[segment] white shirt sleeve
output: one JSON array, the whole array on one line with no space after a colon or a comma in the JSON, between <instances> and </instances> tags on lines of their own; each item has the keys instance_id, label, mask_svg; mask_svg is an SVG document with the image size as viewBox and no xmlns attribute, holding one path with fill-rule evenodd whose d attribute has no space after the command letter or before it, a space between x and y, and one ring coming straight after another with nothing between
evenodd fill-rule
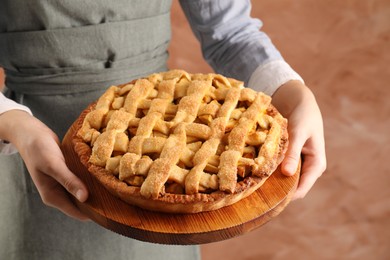
<instances>
[{"instance_id":1,"label":"white shirt sleeve","mask_svg":"<svg viewBox=\"0 0 390 260\"><path fill-rule=\"evenodd\" d=\"M263 65L258 66L251 76L249 80L248 87L258 91L261 91L266 94L272 96L277 89L282 85L291 80L301 80L304 84L304 81L300 75L292 69L290 65L283 60L275 60L267 63Z\"/></svg>"},{"instance_id":2,"label":"white shirt sleeve","mask_svg":"<svg viewBox=\"0 0 390 260\"><path fill-rule=\"evenodd\" d=\"M27 107L17 103L16 102L12 100L7 98L0 91L0 115L7 111L15 109L24 111L32 115L32 114L31 110ZM0 154L12 154L17 152L15 146L8 142L0 139Z\"/></svg>"}]
</instances>

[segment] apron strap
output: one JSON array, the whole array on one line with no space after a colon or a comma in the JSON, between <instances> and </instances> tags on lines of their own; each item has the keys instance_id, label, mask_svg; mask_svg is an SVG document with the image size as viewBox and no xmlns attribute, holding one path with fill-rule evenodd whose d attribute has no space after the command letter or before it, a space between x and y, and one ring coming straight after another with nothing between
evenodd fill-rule
<instances>
[{"instance_id":1,"label":"apron strap","mask_svg":"<svg viewBox=\"0 0 390 260\"><path fill-rule=\"evenodd\" d=\"M13 91L31 95L40 95L63 94L96 90L114 84L124 83L138 77L158 71L166 70L166 63L168 56L167 50L170 39L170 13L166 12L155 16L129 20L70 28L22 32L0 33L0 65L4 67L6 75L6 86Z\"/></svg>"},{"instance_id":2,"label":"apron strap","mask_svg":"<svg viewBox=\"0 0 390 260\"><path fill-rule=\"evenodd\" d=\"M107 88L112 85L116 85L125 83L137 78L156 72L167 71L166 61L169 54L165 53L151 60L142 62L139 67L131 63L123 68L111 68L81 71L72 71L58 74L40 75L27 75L20 73L16 73L12 71L5 70L7 76L6 77L5 85L11 90L17 93L31 95L56 95L69 94L94 91L105 88Z\"/></svg>"}]
</instances>

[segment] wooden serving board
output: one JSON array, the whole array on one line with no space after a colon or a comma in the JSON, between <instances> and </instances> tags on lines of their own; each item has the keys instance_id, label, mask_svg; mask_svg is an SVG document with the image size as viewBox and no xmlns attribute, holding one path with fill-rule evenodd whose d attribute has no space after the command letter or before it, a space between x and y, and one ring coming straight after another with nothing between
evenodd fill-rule
<instances>
[{"instance_id":1,"label":"wooden serving board","mask_svg":"<svg viewBox=\"0 0 390 260\"><path fill-rule=\"evenodd\" d=\"M68 167L87 185L89 192L89 199L83 204L72 198L76 205L95 222L107 229L128 237L143 241L164 244L177 244L184 245L209 243L224 240L242 235L259 227L278 215L289 203L298 183L300 168L296 174L290 177L283 176L279 167L260 188L248 197L232 205L214 211L191 214L173 214L153 212L132 206L113 196L92 176L80 161L72 146L71 140L75 132L75 123L68 131L62 143L62 148Z\"/></svg>"}]
</instances>

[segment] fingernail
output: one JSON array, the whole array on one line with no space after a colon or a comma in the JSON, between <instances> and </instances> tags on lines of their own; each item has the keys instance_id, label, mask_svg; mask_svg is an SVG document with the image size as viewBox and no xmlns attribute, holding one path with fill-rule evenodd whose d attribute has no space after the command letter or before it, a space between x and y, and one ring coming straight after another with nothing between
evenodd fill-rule
<instances>
[{"instance_id":1,"label":"fingernail","mask_svg":"<svg viewBox=\"0 0 390 260\"><path fill-rule=\"evenodd\" d=\"M80 201L82 201L83 193L84 192L80 189L76 191L76 198Z\"/></svg>"},{"instance_id":2,"label":"fingernail","mask_svg":"<svg viewBox=\"0 0 390 260\"><path fill-rule=\"evenodd\" d=\"M295 171L296 169L294 164L292 163L288 163L285 165L285 169L288 170L286 171L292 174L296 172Z\"/></svg>"}]
</instances>

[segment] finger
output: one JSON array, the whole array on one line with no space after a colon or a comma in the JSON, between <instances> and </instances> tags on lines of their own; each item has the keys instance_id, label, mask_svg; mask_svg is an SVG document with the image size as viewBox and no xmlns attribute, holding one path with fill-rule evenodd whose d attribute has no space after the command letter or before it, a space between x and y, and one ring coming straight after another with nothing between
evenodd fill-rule
<instances>
[{"instance_id":1,"label":"finger","mask_svg":"<svg viewBox=\"0 0 390 260\"><path fill-rule=\"evenodd\" d=\"M301 170L301 174L297 190L296 189L295 193L293 197L293 200L305 197L306 195L320 176L322 175L325 169L325 167L320 158L312 155L306 155L304 158Z\"/></svg>"},{"instance_id":2,"label":"finger","mask_svg":"<svg viewBox=\"0 0 390 260\"><path fill-rule=\"evenodd\" d=\"M50 162L58 162L56 163L52 163L48 164L44 171L46 174L54 179L59 183L71 194L75 197L81 202L85 202L88 197L88 192L86 187L82 181L68 169L63 159L60 160L50 160Z\"/></svg>"},{"instance_id":3,"label":"finger","mask_svg":"<svg viewBox=\"0 0 390 260\"><path fill-rule=\"evenodd\" d=\"M89 217L82 212L76 207L74 205L71 201L63 199L63 197L60 197L60 199L58 202L60 203L61 207L55 207L59 210L68 216L69 216L78 220L83 221L89 221L90 219Z\"/></svg>"},{"instance_id":4,"label":"finger","mask_svg":"<svg viewBox=\"0 0 390 260\"><path fill-rule=\"evenodd\" d=\"M46 182L52 182L53 186L49 189L41 190L40 193L42 200L45 205L55 208L59 210L65 214L73 218L77 219L81 221L85 221L89 220L88 216L81 212L73 203L70 199L68 194L66 190L53 179L48 176L45 177L47 178Z\"/></svg>"},{"instance_id":5,"label":"finger","mask_svg":"<svg viewBox=\"0 0 390 260\"><path fill-rule=\"evenodd\" d=\"M289 143L287 151L281 167L282 173L288 176L294 175L296 173L299 163L302 149L306 141L306 138L298 134L296 134L292 132L290 135L289 139Z\"/></svg>"}]
</instances>

